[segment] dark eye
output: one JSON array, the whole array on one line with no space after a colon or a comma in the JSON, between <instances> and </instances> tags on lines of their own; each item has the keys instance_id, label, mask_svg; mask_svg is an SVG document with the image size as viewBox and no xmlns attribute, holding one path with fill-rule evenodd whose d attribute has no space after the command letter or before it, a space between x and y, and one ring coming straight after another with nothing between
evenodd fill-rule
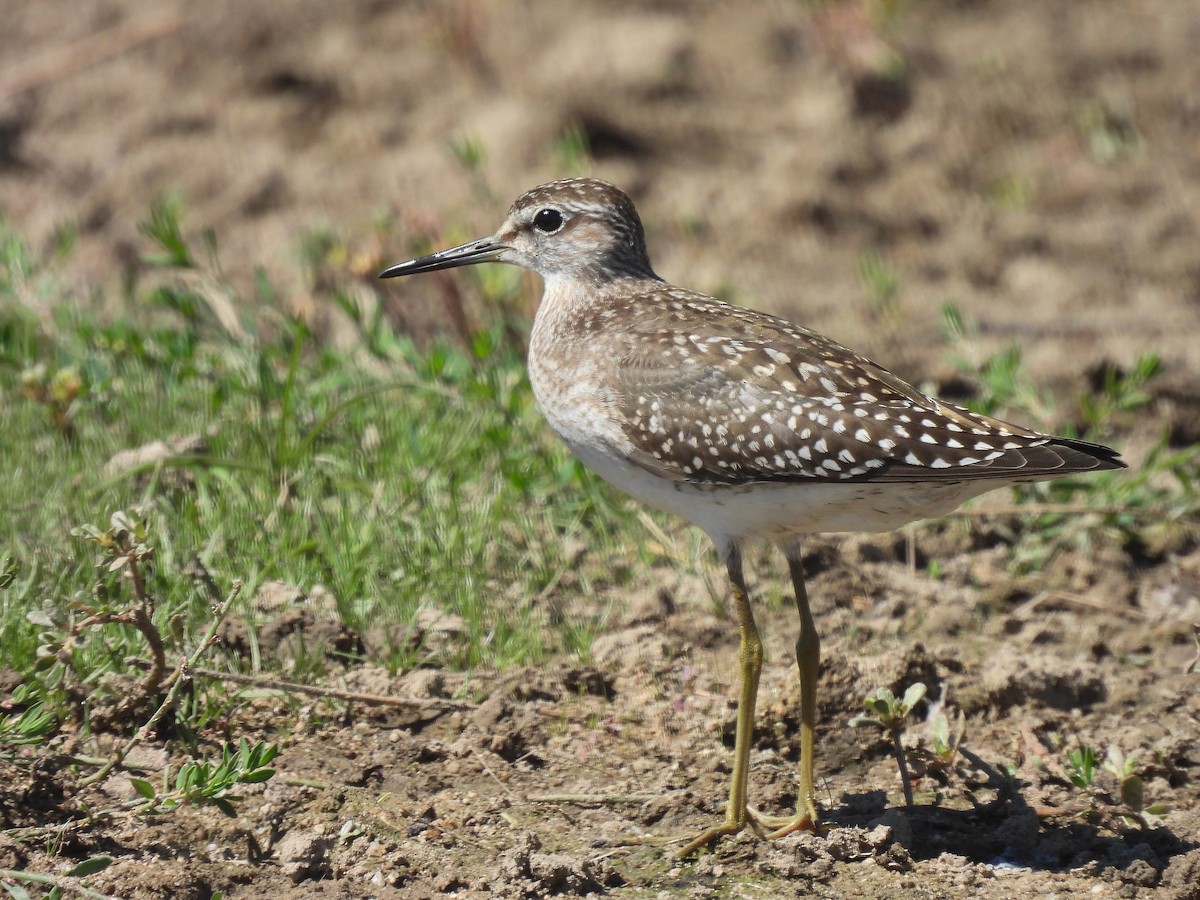
<instances>
[{"instance_id":1,"label":"dark eye","mask_svg":"<svg viewBox=\"0 0 1200 900\"><path fill-rule=\"evenodd\" d=\"M564 220L562 214L558 210L551 208L546 208L539 211L535 216L533 221L536 228L544 233L551 234L557 231L562 227Z\"/></svg>"}]
</instances>

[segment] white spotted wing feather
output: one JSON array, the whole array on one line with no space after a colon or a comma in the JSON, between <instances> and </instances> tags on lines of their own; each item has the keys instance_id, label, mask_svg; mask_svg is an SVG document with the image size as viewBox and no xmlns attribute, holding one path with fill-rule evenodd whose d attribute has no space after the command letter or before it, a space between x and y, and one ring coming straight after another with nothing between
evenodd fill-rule
<instances>
[{"instance_id":1,"label":"white spotted wing feather","mask_svg":"<svg viewBox=\"0 0 1200 900\"><path fill-rule=\"evenodd\" d=\"M700 483L729 484L768 481L908 481L934 478L1032 480L1109 466L1112 452L1092 444L1051 437L945 404L919 392L879 366L824 337L779 319L678 289L664 288L647 292L630 303L620 328L605 335L620 362L611 376L617 388L626 437L634 446L630 461L673 479Z\"/></svg>"}]
</instances>

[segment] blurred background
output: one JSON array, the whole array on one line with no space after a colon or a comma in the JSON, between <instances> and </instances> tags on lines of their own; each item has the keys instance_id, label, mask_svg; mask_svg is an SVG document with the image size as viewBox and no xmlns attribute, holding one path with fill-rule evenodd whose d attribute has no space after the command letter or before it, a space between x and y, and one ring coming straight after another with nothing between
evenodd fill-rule
<instances>
[{"instance_id":1,"label":"blurred background","mask_svg":"<svg viewBox=\"0 0 1200 900\"><path fill-rule=\"evenodd\" d=\"M376 267L442 242L490 234L515 196L539 182L584 171L616 182L633 196L647 225L655 268L670 281L788 316L852 344L913 379L950 380L928 353L951 302L976 326L985 352L1017 341L1035 379L1072 379L1101 364L1128 365L1150 348L1176 370L1198 370L1200 163L1200 5L1182 0L840 0L836 2L408 2L296 0L267 4L92 0L71 6L7 0L0 50L0 213L34 242L47 242L68 222L79 232L69 268L85 296L93 284L139 278L146 241L138 227L154 199L174 194L187 206L185 229L217 233L222 270L244 297L260 268L299 311L336 331L339 316L304 304L314 276L304 241L332 230L365 294L384 293L392 319L417 334L446 327L445 283L427 279L381 288L369 280Z\"/></svg>"}]
</instances>

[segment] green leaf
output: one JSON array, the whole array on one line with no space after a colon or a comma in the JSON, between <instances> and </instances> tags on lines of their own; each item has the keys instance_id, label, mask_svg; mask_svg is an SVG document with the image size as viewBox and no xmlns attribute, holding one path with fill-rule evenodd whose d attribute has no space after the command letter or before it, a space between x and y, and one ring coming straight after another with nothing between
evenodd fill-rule
<instances>
[{"instance_id":1,"label":"green leaf","mask_svg":"<svg viewBox=\"0 0 1200 900\"><path fill-rule=\"evenodd\" d=\"M200 775L199 767L196 763L190 762L183 765L177 775L176 782L176 790L185 793L197 783Z\"/></svg>"},{"instance_id":2,"label":"green leaf","mask_svg":"<svg viewBox=\"0 0 1200 900\"><path fill-rule=\"evenodd\" d=\"M1121 780L1120 791L1122 800L1129 808L1136 812L1142 811L1144 802L1144 783L1138 775L1130 775Z\"/></svg>"},{"instance_id":3,"label":"green leaf","mask_svg":"<svg viewBox=\"0 0 1200 900\"><path fill-rule=\"evenodd\" d=\"M155 787L148 780L131 776L129 780L137 794L147 800L154 800L157 794Z\"/></svg>"},{"instance_id":4,"label":"green leaf","mask_svg":"<svg viewBox=\"0 0 1200 900\"><path fill-rule=\"evenodd\" d=\"M244 783L259 783L267 781L275 774L276 770L268 768L262 768L247 773L241 776L239 780Z\"/></svg>"},{"instance_id":5,"label":"green leaf","mask_svg":"<svg viewBox=\"0 0 1200 900\"><path fill-rule=\"evenodd\" d=\"M906 710L910 710L927 694L927 688L925 684L921 682L916 682L907 689L904 695L903 704Z\"/></svg>"},{"instance_id":6,"label":"green leaf","mask_svg":"<svg viewBox=\"0 0 1200 900\"><path fill-rule=\"evenodd\" d=\"M931 735L936 747L949 749L949 725L947 717L942 713L936 716L931 724Z\"/></svg>"},{"instance_id":7,"label":"green leaf","mask_svg":"<svg viewBox=\"0 0 1200 900\"><path fill-rule=\"evenodd\" d=\"M1068 762L1073 771L1068 773L1069 778L1074 785L1081 789L1089 789L1094 782L1097 759L1091 747L1085 746L1071 751L1068 755Z\"/></svg>"},{"instance_id":8,"label":"green leaf","mask_svg":"<svg viewBox=\"0 0 1200 900\"><path fill-rule=\"evenodd\" d=\"M66 873L71 877L83 877L101 872L110 866L114 860L112 856L104 856L102 855L89 858L81 862Z\"/></svg>"}]
</instances>

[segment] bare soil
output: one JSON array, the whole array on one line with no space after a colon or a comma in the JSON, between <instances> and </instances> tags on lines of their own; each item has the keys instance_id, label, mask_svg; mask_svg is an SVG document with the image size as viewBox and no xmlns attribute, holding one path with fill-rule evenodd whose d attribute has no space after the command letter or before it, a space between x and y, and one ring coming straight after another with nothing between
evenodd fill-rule
<instances>
[{"instance_id":1,"label":"bare soil","mask_svg":"<svg viewBox=\"0 0 1200 900\"><path fill-rule=\"evenodd\" d=\"M790 316L861 349L910 379L956 385L938 329L940 304L951 298L979 325L982 355L1017 342L1035 379L1070 398L1098 372L1155 351L1166 363L1150 407L1117 436L1132 462L1164 431L1178 447L1199 441L1200 303L1200 6L1179 0L934 0L909 6L887 30L872 29L862 5L627 3L248 3L97 0L62 9L33 1L7 3L0 32L0 212L39 242L65 219L79 223L80 243L67 268L83 296L140 275L138 222L157 193L177 190L189 201L189 226L216 228L226 275L250 297L254 267L263 266L291 297L306 293L298 246L307 229L334 225L373 265L409 248L374 244L373 216L389 211L407 234L493 230L513 195L558 174L553 145L568 125L587 133L598 174L625 186L642 209L658 270L671 280ZM828 830L767 843L744 834L695 861L677 862L660 839L692 836L717 818L729 773L737 634L701 575L649 570L634 593L560 596L566 610L614 603L610 626L586 667L569 660L503 673L344 671L335 686L430 700L466 690L478 703L459 710L256 700L236 709L228 730L281 743L278 777L246 791L240 819L192 808L149 822L87 822L44 844L0 839L0 867L49 872L98 852L117 858L90 886L118 897L307 897L778 896L881 897L1142 896L1200 898L1200 708L1192 627L1200 618L1200 550L1186 542L1058 555L1032 576L1013 578L1005 522L973 517L916 533L917 569L911 569L903 536L816 538L806 561L824 643L817 767ZM887 740L847 725L867 690L917 681L967 717L965 755L948 772L918 771L917 808L905 811ZM759 607L769 655L760 695L751 797L764 810L781 813L793 804L798 731L792 611L786 599ZM130 793L122 775L89 793L53 761L1 763L0 823L6 829L64 822ZM1165 821L1140 826L1112 816L1115 782L1102 774L1093 805L1062 772L1064 751L1081 743L1137 754L1149 801L1170 805ZM398 323L424 331L444 321L438 284L422 282L387 300ZM880 315L856 273L866 252L881 252L903 276L896 310ZM483 142L488 200L446 147L468 133ZM781 570L752 559L763 594L780 599ZM905 64L900 80L879 77L893 51ZM278 631L323 627L316 613ZM1066 403L1056 425L1076 424ZM334 332L337 317L313 311Z\"/></svg>"}]
</instances>

